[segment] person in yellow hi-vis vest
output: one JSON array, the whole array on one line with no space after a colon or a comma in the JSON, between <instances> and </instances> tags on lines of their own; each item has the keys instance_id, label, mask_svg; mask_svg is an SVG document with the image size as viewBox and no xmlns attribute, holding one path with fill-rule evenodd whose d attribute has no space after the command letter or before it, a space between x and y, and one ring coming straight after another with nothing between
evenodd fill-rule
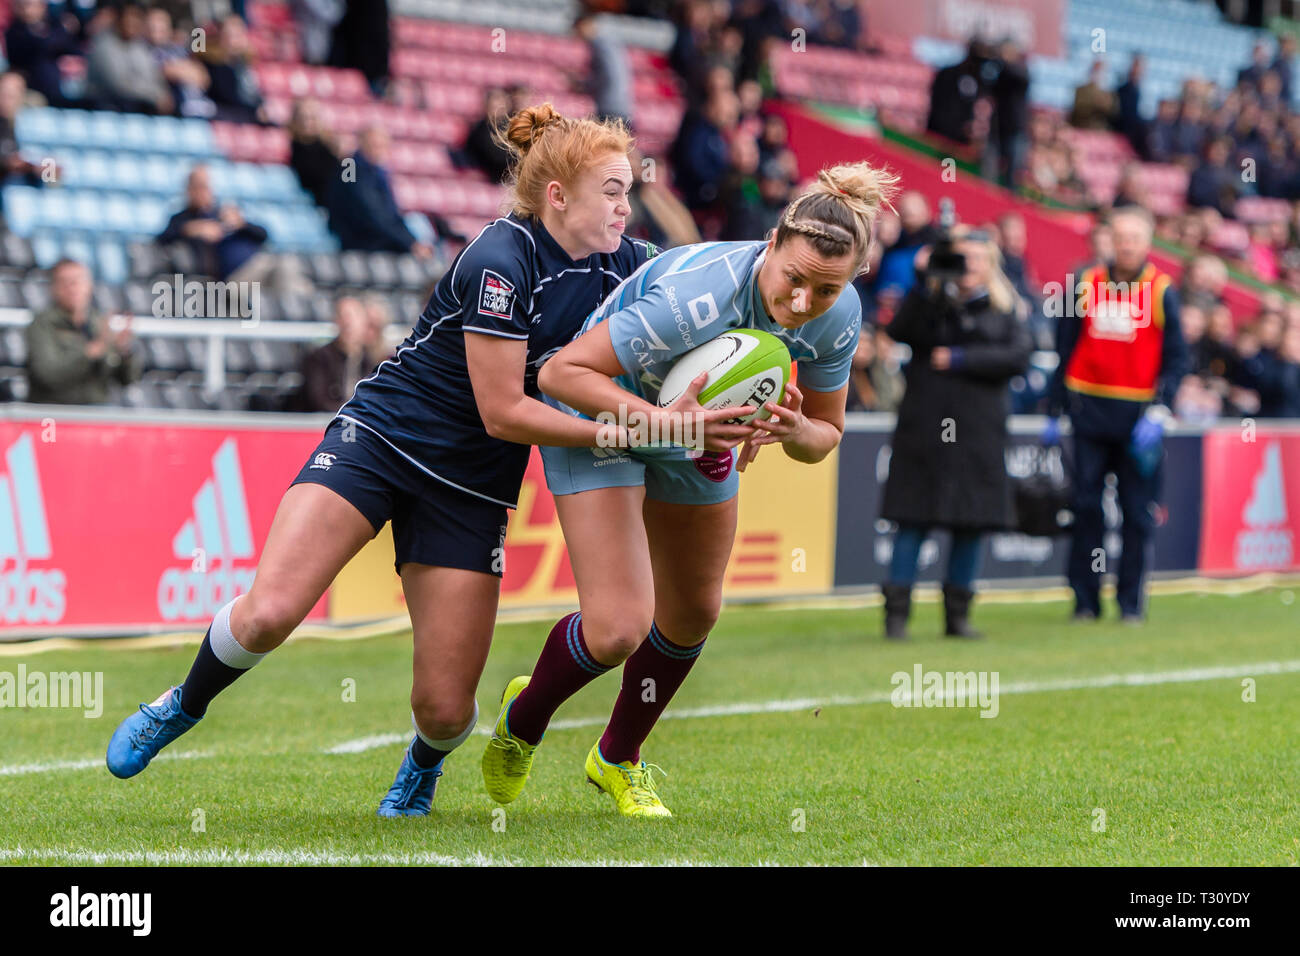
<instances>
[{"instance_id":1,"label":"person in yellow hi-vis vest","mask_svg":"<svg viewBox=\"0 0 1300 956\"><path fill-rule=\"evenodd\" d=\"M1164 430L1172 419L1169 406L1188 365L1187 349L1180 330L1178 296L1173 279L1148 260L1154 224L1146 210L1128 206L1113 214L1114 262L1085 270L1075 288L1077 297L1059 320L1057 339L1060 360L1049 391L1049 424L1043 436L1045 445L1059 442L1059 415L1069 414L1073 435L1072 474L1075 516L1068 565L1069 583L1075 594L1075 620L1094 619L1100 615L1100 583L1106 564L1101 497L1106 474L1115 473L1122 523L1117 598L1123 621L1143 621L1145 606L1144 581L1160 486Z\"/></svg>"}]
</instances>

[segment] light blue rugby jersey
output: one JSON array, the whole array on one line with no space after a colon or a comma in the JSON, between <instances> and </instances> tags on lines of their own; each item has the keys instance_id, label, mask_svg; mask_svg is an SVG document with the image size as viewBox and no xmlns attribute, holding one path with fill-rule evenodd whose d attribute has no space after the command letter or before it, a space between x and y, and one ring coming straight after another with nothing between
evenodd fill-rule
<instances>
[{"instance_id":1,"label":"light blue rugby jersey","mask_svg":"<svg viewBox=\"0 0 1300 956\"><path fill-rule=\"evenodd\" d=\"M615 352L626 373L615 380L624 388L656 404L663 379L679 356L729 330L744 328L767 331L784 341L797 363L799 388L832 393L847 384L861 321L861 303L856 289L849 283L826 313L794 330L781 327L768 316L757 291L756 275L765 255L766 241L704 242L670 249L645 263L621 282L585 321L583 332L606 320Z\"/></svg>"}]
</instances>

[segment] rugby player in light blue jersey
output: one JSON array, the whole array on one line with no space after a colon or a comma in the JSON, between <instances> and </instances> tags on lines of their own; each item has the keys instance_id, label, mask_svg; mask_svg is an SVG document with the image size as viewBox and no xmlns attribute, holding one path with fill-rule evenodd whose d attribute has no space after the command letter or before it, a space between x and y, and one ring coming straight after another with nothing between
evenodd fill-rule
<instances>
[{"instance_id":1,"label":"rugby player in light blue jersey","mask_svg":"<svg viewBox=\"0 0 1300 956\"><path fill-rule=\"evenodd\" d=\"M717 618L737 519L737 463L730 450L702 455L680 446L618 449L542 447L548 485L554 494L577 585L581 608L554 626L532 675L511 680L484 757L484 781L492 798L507 803L522 792L536 747L557 707L581 687L614 666L624 664L622 687L607 728L585 761L588 780L614 797L619 811L628 816L669 816L639 749L684 679ZM788 206L767 241L707 243L673 249L649 261L623 282L587 321L584 333L541 367L541 390L578 417L624 408L629 422L638 411L668 435L673 417L697 408L703 375L667 410L656 405L663 377L682 354L731 329L760 329L781 338L798 364L798 386L789 385L781 404L767 402L770 420L756 420L738 459L741 470L764 444L781 443L790 458L807 464L822 461L841 440L851 359L857 344L862 308L852 281L866 262L877 214L896 189L897 176L861 163L828 168Z\"/></svg>"}]
</instances>

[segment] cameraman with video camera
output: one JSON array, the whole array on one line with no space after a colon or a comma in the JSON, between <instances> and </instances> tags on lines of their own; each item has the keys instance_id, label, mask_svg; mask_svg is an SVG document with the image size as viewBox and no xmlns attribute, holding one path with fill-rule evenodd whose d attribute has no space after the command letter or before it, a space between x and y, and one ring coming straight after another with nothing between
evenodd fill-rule
<instances>
[{"instance_id":1,"label":"cameraman with video camera","mask_svg":"<svg viewBox=\"0 0 1300 956\"><path fill-rule=\"evenodd\" d=\"M892 442L892 454L880 517L898 523L888 580L882 587L885 600L885 637L894 640L906 640L912 590L922 545L933 528L950 530L953 540L943 587L946 637L981 638L967 623L984 531L1010 527L1014 520L1012 490L1005 468L1006 420L1010 410L1009 379L1026 370L1032 349L1030 331L1017 314L1017 295L1000 267L997 247L986 234L955 226L951 201L941 201L941 235L930 253L926 265L887 330L893 340L909 345L913 354L905 370L906 386Z\"/></svg>"}]
</instances>

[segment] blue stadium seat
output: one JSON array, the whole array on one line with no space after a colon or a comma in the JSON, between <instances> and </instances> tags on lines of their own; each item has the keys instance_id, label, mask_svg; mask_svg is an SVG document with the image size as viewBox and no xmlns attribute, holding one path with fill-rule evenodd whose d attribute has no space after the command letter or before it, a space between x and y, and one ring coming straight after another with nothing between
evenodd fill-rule
<instances>
[{"instance_id":1,"label":"blue stadium seat","mask_svg":"<svg viewBox=\"0 0 1300 956\"><path fill-rule=\"evenodd\" d=\"M100 199L100 194L93 190L68 190L72 216L63 224L81 229L92 230L101 228L104 219L103 210L103 204Z\"/></svg>"},{"instance_id":2,"label":"blue stadium seat","mask_svg":"<svg viewBox=\"0 0 1300 956\"><path fill-rule=\"evenodd\" d=\"M95 245L95 259L99 279L115 286L125 282L129 272L128 261L123 241L102 237Z\"/></svg>"},{"instance_id":3,"label":"blue stadium seat","mask_svg":"<svg viewBox=\"0 0 1300 956\"><path fill-rule=\"evenodd\" d=\"M32 236L32 248L37 268L47 269L60 259L61 245L59 241L52 233L46 232Z\"/></svg>"},{"instance_id":4,"label":"blue stadium seat","mask_svg":"<svg viewBox=\"0 0 1300 956\"><path fill-rule=\"evenodd\" d=\"M5 218L9 229L19 235L30 235L36 223L38 214L36 203L37 188L23 185L11 185L3 187Z\"/></svg>"},{"instance_id":5,"label":"blue stadium seat","mask_svg":"<svg viewBox=\"0 0 1300 956\"><path fill-rule=\"evenodd\" d=\"M85 264L93 270L95 261L93 244L87 235L79 233L64 233L61 237L60 258L69 258Z\"/></svg>"},{"instance_id":6,"label":"blue stadium seat","mask_svg":"<svg viewBox=\"0 0 1300 956\"><path fill-rule=\"evenodd\" d=\"M19 112L15 125L15 132L20 142L36 144L48 144L56 141L56 110L41 108L28 108Z\"/></svg>"},{"instance_id":7,"label":"blue stadium seat","mask_svg":"<svg viewBox=\"0 0 1300 956\"><path fill-rule=\"evenodd\" d=\"M160 117L150 117L134 114L129 114L120 117L118 121L118 135L122 148L141 151L166 149L159 142L157 131L160 126L167 125L167 119Z\"/></svg>"},{"instance_id":8,"label":"blue stadium seat","mask_svg":"<svg viewBox=\"0 0 1300 956\"><path fill-rule=\"evenodd\" d=\"M87 125L90 143L101 145L121 143L125 148L132 148L125 140L125 124L126 117L121 114L105 111L94 111L89 114Z\"/></svg>"},{"instance_id":9,"label":"blue stadium seat","mask_svg":"<svg viewBox=\"0 0 1300 956\"><path fill-rule=\"evenodd\" d=\"M197 119L185 119L176 121L180 124L179 134L177 141L177 151L197 156L211 156L217 153L210 125L205 121Z\"/></svg>"},{"instance_id":10,"label":"blue stadium seat","mask_svg":"<svg viewBox=\"0 0 1300 956\"><path fill-rule=\"evenodd\" d=\"M131 233L136 232L132 197L125 193L117 192L111 192L106 195L103 209L104 225L105 230L121 233Z\"/></svg>"},{"instance_id":11,"label":"blue stadium seat","mask_svg":"<svg viewBox=\"0 0 1300 956\"><path fill-rule=\"evenodd\" d=\"M134 199L134 204L136 213L134 233L149 235L156 235L164 229L175 207L179 205L159 198L141 196Z\"/></svg>"}]
</instances>

